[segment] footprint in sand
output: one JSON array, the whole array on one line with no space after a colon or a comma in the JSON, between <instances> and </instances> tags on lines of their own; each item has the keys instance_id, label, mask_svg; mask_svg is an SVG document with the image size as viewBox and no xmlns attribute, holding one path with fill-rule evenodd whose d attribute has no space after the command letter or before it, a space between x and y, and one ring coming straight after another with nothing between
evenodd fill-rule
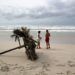
<instances>
[{"instance_id":1,"label":"footprint in sand","mask_svg":"<svg viewBox=\"0 0 75 75\"><path fill-rule=\"evenodd\" d=\"M7 66L2 66L0 70L0 71L5 72L6 72L10 71L9 67L6 65Z\"/></svg>"},{"instance_id":2,"label":"footprint in sand","mask_svg":"<svg viewBox=\"0 0 75 75\"><path fill-rule=\"evenodd\" d=\"M67 63L69 67L75 67L75 62L73 61L68 61Z\"/></svg>"}]
</instances>

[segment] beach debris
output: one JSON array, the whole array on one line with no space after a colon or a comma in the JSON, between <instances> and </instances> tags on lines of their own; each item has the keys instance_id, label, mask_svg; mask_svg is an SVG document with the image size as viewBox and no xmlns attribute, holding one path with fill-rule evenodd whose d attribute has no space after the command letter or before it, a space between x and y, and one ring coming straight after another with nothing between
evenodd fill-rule
<instances>
[{"instance_id":1,"label":"beach debris","mask_svg":"<svg viewBox=\"0 0 75 75\"><path fill-rule=\"evenodd\" d=\"M0 52L0 56L1 55L8 52L18 49L23 48L25 46L23 45L16 47L2 52Z\"/></svg>"},{"instance_id":2,"label":"beach debris","mask_svg":"<svg viewBox=\"0 0 75 75\"><path fill-rule=\"evenodd\" d=\"M27 29L26 27L22 27L19 29L14 29L13 31L13 35L10 36L15 38L15 42L16 41L18 40L19 44L19 46L15 48L5 51L0 53L0 55L11 51L25 47L25 52L28 58L28 59L32 60L36 60L38 57L35 51L36 45L37 42L33 39L29 32L30 32L30 29ZM21 45L20 40L20 38L22 38L24 43L24 45Z\"/></svg>"}]
</instances>

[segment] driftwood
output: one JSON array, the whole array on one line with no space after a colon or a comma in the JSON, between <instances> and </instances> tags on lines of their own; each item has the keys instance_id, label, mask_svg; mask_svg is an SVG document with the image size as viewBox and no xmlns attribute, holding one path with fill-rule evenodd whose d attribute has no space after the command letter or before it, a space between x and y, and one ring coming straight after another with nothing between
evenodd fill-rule
<instances>
[{"instance_id":1,"label":"driftwood","mask_svg":"<svg viewBox=\"0 0 75 75\"><path fill-rule=\"evenodd\" d=\"M18 40L20 46L6 51L0 53L0 55L14 50L17 49L21 49L19 48L25 47L26 52L25 50L25 52L28 58L28 59L32 60L36 60L38 58L36 52L35 53L36 43L35 45L36 41L31 37L33 36L30 36L29 32L30 30L26 28L21 27L23 28L19 29L15 29L13 32L13 36L12 34L11 37L15 37L15 41ZM21 46L20 39L21 38L22 38L24 43L25 44Z\"/></svg>"},{"instance_id":2,"label":"driftwood","mask_svg":"<svg viewBox=\"0 0 75 75\"><path fill-rule=\"evenodd\" d=\"M22 48L25 46L23 45L21 46L20 46L7 50L0 53L0 55L4 54L11 51Z\"/></svg>"}]
</instances>

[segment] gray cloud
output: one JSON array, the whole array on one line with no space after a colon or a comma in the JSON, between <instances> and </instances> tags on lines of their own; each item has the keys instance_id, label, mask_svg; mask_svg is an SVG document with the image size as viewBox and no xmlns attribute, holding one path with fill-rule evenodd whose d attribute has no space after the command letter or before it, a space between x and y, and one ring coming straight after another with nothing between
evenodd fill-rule
<instances>
[{"instance_id":1,"label":"gray cloud","mask_svg":"<svg viewBox=\"0 0 75 75\"><path fill-rule=\"evenodd\" d=\"M19 7L8 6L0 7L0 15L3 15L1 16L9 20L11 19L15 19L24 18L31 19L44 18L51 17L66 16L71 16L72 17L73 16L74 18L75 14L75 1L73 0L48 0L48 6L46 7L40 7L32 8L34 9L28 8L28 9L24 7L20 8L21 7L17 8Z\"/></svg>"}]
</instances>

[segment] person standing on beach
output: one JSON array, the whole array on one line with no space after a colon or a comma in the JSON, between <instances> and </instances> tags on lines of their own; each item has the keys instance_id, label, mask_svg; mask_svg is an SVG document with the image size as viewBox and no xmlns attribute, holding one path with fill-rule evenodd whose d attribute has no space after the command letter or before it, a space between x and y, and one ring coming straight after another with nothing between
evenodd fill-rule
<instances>
[{"instance_id":1,"label":"person standing on beach","mask_svg":"<svg viewBox=\"0 0 75 75\"><path fill-rule=\"evenodd\" d=\"M41 31L38 31L38 41L37 48L40 49L41 49L40 42L42 38L40 34L41 34Z\"/></svg>"},{"instance_id":2,"label":"person standing on beach","mask_svg":"<svg viewBox=\"0 0 75 75\"><path fill-rule=\"evenodd\" d=\"M45 40L46 44L46 48L49 49L50 48L50 44L49 39L50 41L50 36L51 36L48 30L46 30Z\"/></svg>"}]
</instances>

